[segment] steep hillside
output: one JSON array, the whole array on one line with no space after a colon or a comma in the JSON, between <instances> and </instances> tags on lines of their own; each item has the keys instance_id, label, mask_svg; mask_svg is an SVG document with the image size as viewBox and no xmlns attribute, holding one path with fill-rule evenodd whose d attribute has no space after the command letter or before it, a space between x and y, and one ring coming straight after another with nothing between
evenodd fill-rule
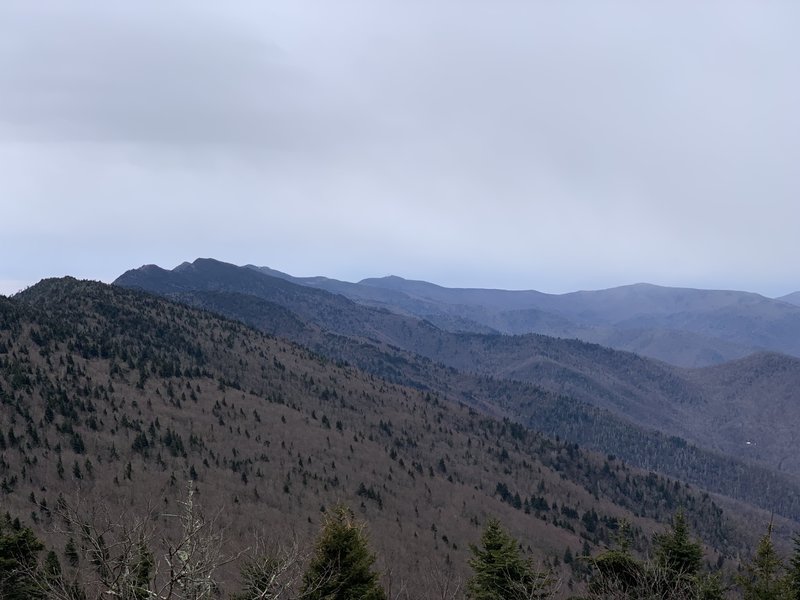
<instances>
[{"instance_id":1,"label":"steep hillside","mask_svg":"<svg viewBox=\"0 0 800 600\"><path fill-rule=\"evenodd\" d=\"M138 287L204 306L261 327L264 321L256 315L262 309L270 316L276 303L323 332L346 336L367 344L386 344L465 372L531 383L548 391L599 407L639 426L655 429L714 451L723 452L741 460L757 460L772 469L782 468L800 476L800 467L793 461L785 461L782 447L789 447L794 439L779 432L772 447L763 447L757 452L742 442L740 431L716 426L726 418L725 390L714 392L702 383L702 371L690 377L687 371L639 356L576 340L560 339L540 335L508 336L449 332L422 320L351 302L342 296L296 284L255 270L205 259L169 272L152 267L128 272L117 280L118 285ZM721 292L703 305L701 295L690 293L682 300L672 299L673 308L692 308L758 301L758 296L742 298L733 293ZM658 306L665 291L653 286L633 286L649 299L644 306ZM766 410L752 416L755 429L770 430L776 411ZM234 299L209 298L207 290L245 294ZM280 333L307 344L316 337L289 330ZM742 403L773 401L745 393L738 396ZM786 423L800 418L800 409L789 406L790 413L783 414ZM390 289L411 285L398 278L389 278ZM431 284L413 281L411 291L431 289ZM433 286L439 295L448 291ZM580 300L572 300L574 307L581 307ZM256 306L265 299L270 306ZM278 332L272 324L265 331Z\"/></svg>"},{"instance_id":2,"label":"steep hillside","mask_svg":"<svg viewBox=\"0 0 800 600\"><path fill-rule=\"evenodd\" d=\"M432 333L436 328L420 319L360 305L340 295L291 283L281 278L271 277L250 269L236 266L210 259L199 259L192 263L185 263L170 272L154 265L126 272L113 283L118 286L149 291L170 297L191 292L230 292L256 297L289 309L304 320L336 333L402 346L413 336L409 332L413 329L426 329Z\"/></svg>"},{"instance_id":3,"label":"steep hillside","mask_svg":"<svg viewBox=\"0 0 800 600\"><path fill-rule=\"evenodd\" d=\"M53 509L65 498L78 498L87 511L93 502L135 511L155 504L172 513L188 479L196 479L202 503L211 510L225 507L219 518L227 528L228 545L240 545L254 526L277 538L293 532L304 540L316 532L323 511L337 502L346 502L368 521L373 542L393 580L420 587L422 570L464 571L467 552L489 515L498 515L538 558L556 565L568 547L574 555L607 542L622 517L634 523L638 545L679 506L685 506L697 531L726 557L748 545L748 525L725 517L709 497L655 474L635 471L614 458L587 454L570 443L553 441L511 422L488 418L454 396L400 386L221 317L143 294L101 284L66 279L45 281L13 299L0 299L0 408L5 425L0 436L2 489L5 509L26 517L45 535L56 525ZM581 574L559 567L568 582Z\"/></svg>"},{"instance_id":4,"label":"steep hillside","mask_svg":"<svg viewBox=\"0 0 800 600\"><path fill-rule=\"evenodd\" d=\"M191 265L184 265L171 272L152 267L128 272L116 281L117 285L139 288L191 302L191 294L233 292L277 304L324 331L364 340L369 343L385 343L461 370L510 379L529 381L555 393L564 394L622 414L641 425L678 433L685 418L680 405L699 402L695 389L676 375L670 367L627 353L617 352L595 345L537 335L513 336L457 334L439 329L425 321L357 304L338 295L297 285L247 269L210 260L199 260ZM207 297L196 299L200 306L214 304L214 310L223 309L224 314L260 326L255 314L260 308L248 307L246 297L239 296L222 306ZM267 317L275 310L267 307Z\"/></svg>"},{"instance_id":5,"label":"steep hillside","mask_svg":"<svg viewBox=\"0 0 800 600\"><path fill-rule=\"evenodd\" d=\"M800 472L800 457L796 450L800 441L797 416L798 412L798 391L800 387L800 360L793 357L771 353L761 353L734 362L687 373L687 378L695 382L707 399L708 412L704 417L719 430L718 440L722 451L732 454L746 450L754 459L775 461L779 470L796 473Z\"/></svg>"},{"instance_id":6,"label":"steep hillside","mask_svg":"<svg viewBox=\"0 0 800 600\"><path fill-rule=\"evenodd\" d=\"M656 327L650 328L636 328L627 326L623 328L617 327L594 327L573 330L570 336L581 340L631 352L682 367L700 367L720 364L746 356L761 350L758 348L736 343L689 331Z\"/></svg>"},{"instance_id":7,"label":"steep hillside","mask_svg":"<svg viewBox=\"0 0 800 600\"><path fill-rule=\"evenodd\" d=\"M552 436L558 436L604 453L613 454L644 468L656 470L777 513L800 520L800 484L795 477L780 474L763 467L693 445L680 438L635 425L629 420L566 395L551 392L530 383L465 373L391 346L368 343L325 332L312 324L298 331L295 321L289 321L292 326L284 333L296 341L338 361L346 361L392 382L453 397L485 414L511 418ZM240 320L265 331L275 332L275 327L287 319L273 320L273 315L283 315L287 310L250 296L198 292L175 296L180 301ZM747 458L753 458L752 446L746 446ZM765 496L764 489L773 490Z\"/></svg>"},{"instance_id":8,"label":"steep hillside","mask_svg":"<svg viewBox=\"0 0 800 600\"><path fill-rule=\"evenodd\" d=\"M716 438L731 432L718 432L697 382L685 379L685 373L640 357L584 343L537 336L501 336L457 335L439 330L421 322L380 311L361 320L347 319L324 303L301 302L301 310L317 309L306 322L287 308L248 294L197 291L173 293L171 297L245 322L264 331L285 336L335 360L348 361L362 369L395 382L445 394L457 394L462 401L487 414L512 417L537 429L604 452L612 453L645 468L652 468L793 518L800 518L800 491L797 479L754 466L750 461L756 459L776 468L781 457L754 453L752 447L737 443L738 435L725 447L732 448L733 457L721 454ZM382 318L388 323L393 345L360 336L345 337L334 332L342 322L357 326L363 321L374 327ZM676 436L695 439L698 447ZM324 301L326 296L315 291L314 298ZM241 268L216 264L235 272ZM765 497L763 489L777 490ZM333 314L329 329L323 326ZM360 315L368 308L357 306ZM402 349L411 348L425 356ZM456 371L454 367L476 372Z\"/></svg>"}]
</instances>

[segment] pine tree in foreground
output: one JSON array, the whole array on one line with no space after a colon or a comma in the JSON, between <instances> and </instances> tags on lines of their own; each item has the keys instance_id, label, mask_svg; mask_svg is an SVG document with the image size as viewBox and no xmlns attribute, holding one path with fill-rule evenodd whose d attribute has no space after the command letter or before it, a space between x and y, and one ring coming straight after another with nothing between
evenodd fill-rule
<instances>
[{"instance_id":1,"label":"pine tree in foreground","mask_svg":"<svg viewBox=\"0 0 800 600\"><path fill-rule=\"evenodd\" d=\"M689 577L697 575L701 570L703 552L700 544L690 539L684 511L679 510L675 516L672 530L664 534L655 536L656 556L659 565L675 573Z\"/></svg>"},{"instance_id":2,"label":"pine tree in foreground","mask_svg":"<svg viewBox=\"0 0 800 600\"><path fill-rule=\"evenodd\" d=\"M800 534L796 534L793 538L794 546L792 557L790 558L787 582L790 594L789 595L792 600L800 600Z\"/></svg>"},{"instance_id":3,"label":"pine tree in foreground","mask_svg":"<svg viewBox=\"0 0 800 600\"><path fill-rule=\"evenodd\" d=\"M744 600L791 600L790 580L785 573L784 565L777 553L771 539L772 529L771 521L766 534L762 537L756 550L756 554L750 562L744 565L744 573L736 578L738 583L742 590Z\"/></svg>"},{"instance_id":4,"label":"pine tree in foreground","mask_svg":"<svg viewBox=\"0 0 800 600\"><path fill-rule=\"evenodd\" d=\"M616 547L609 549L595 557L591 561L594 573L589 583L590 598L635 598L642 593L647 581L645 566L633 556L630 550L629 527L627 523L623 522L615 539Z\"/></svg>"},{"instance_id":5,"label":"pine tree in foreground","mask_svg":"<svg viewBox=\"0 0 800 600\"><path fill-rule=\"evenodd\" d=\"M7 513L4 517L0 517L0 597L4 600L29 600L42 597L35 582L35 578L39 553L43 550L44 546L36 537L30 528L22 526L18 519L13 520Z\"/></svg>"},{"instance_id":6,"label":"pine tree in foreground","mask_svg":"<svg viewBox=\"0 0 800 600\"><path fill-rule=\"evenodd\" d=\"M338 506L329 513L317 542L309 567L303 578L302 598L312 600L386 600L386 595L379 583L378 574L371 569L376 557L369 550L363 526L355 521L349 509L343 506Z\"/></svg>"},{"instance_id":7,"label":"pine tree in foreground","mask_svg":"<svg viewBox=\"0 0 800 600\"><path fill-rule=\"evenodd\" d=\"M718 574L702 573L702 566L703 551L700 543L690 538L688 527L683 509L676 513L671 531L664 534L655 536L654 541L657 565L665 570L668 589L677 589L681 587L691 590L694 596L701 600L720 600L723 596L722 586Z\"/></svg>"},{"instance_id":8,"label":"pine tree in foreground","mask_svg":"<svg viewBox=\"0 0 800 600\"><path fill-rule=\"evenodd\" d=\"M722 600L724 592L717 574L702 573L702 545L691 539L683 512L678 511L671 530L654 538L656 561L639 561L631 554L627 525L623 524L617 539L617 547L603 552L592 560L594 573L589 583L587 598L594 600Z\"/></svg>"},{"instance_id":9,"label":"pine tree in foreground","mask_svg":"<svg viewBox=\"0 0 800 600\"><path fill-rule=\"evenodd\" d=\"M471 546L473 556L469 562L474 574L467 583L467 589L469 600L527 600L550 597L551 585L549 578L535 570L530 561L521 556L517 541L505 531L497 520L492 519L488 523L482 535L479 547Z\"/></svg>"}]
</instances>

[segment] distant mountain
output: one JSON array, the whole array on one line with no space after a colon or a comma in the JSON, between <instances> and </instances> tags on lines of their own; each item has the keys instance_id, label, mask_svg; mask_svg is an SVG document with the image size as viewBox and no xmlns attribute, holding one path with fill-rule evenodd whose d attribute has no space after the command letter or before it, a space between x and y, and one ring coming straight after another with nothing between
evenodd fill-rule
<instances>
[{"instance_id":1,"label":"distant mountain","mask_svg":"<svg viewBox=\"0 0 800 600\"><path fill-rule=\"evenodd\" d=\"M761 353L722 365L686 372L685 379L696 385L706 402L693 416L701 429L714 430L713 438L719 451L735 455L745 447L754 458L770 457L769 461L779 469L800 473L800 457L796 451L800 444L799 412L800 404L800 359L773 353Z\"/></svg>"},{"instance_id":2,"label":"distant mountain","mask_svg":"<svg viewBox=\"0 0 800 600\"><path fill-rule=\"evenodd\" d=\"M624 415L640 425L665 429L679 426L684 418L679 406L698 401L696 391L669 366L628 353L616 352L592 344L537 335L513 336L458 333L443 330L424 320L353 302L341 295L300 285L253 270L208 259L199 259L190 266L183 265L172 272L150 266L127 272L115 281L115 285L138 288L201 305L208 300L208 292L237 294L236 309L226 306L225 315L241 318L244 310L252 323L252 311L241 296L252 296L280 306L324 331L399 348L463 371L532 382L553 392L565 394Z\"/></svg>"},{"instance_id":3,"label":"distant mountain","mask_svg":"<svg viewBox=\"0 0 800 600\"><path fill-rule=\"evenodd\" d=\"M168 296L185 296L187 292L209 292L224 293L228 292L256 297L289 309L300 318L334 333L405 347L416 337L414 331L421 328L433 334L439 329L426 321L385 310L359 304L342 295L293 283L283 278L266 275L249 268L239 267L211 259L198 259L192 263L186 263L171 271L152 265L128 271L115 281L113 285L149 291Z\"/></svg>"},{"instance_id":4,"label":"distant mountain","mask_svg":"<svg viewBox=\"0 0 800 600\"><path fill-rule=\"evenodd\" d=\"M745 361L711 369L690 371L594 344L530 334L522 336L453 333L416 318L352 302L346 298L249 269L208 260L200 260L174 274L175 281L169 281L169 271L148 269L129 271L117 280L117 285L134 286L238 319L271 333L293 339L333 359L351 362L363 369L396 382L450 394L456 389L464 400L490 414L510 414L540 430L619 455L640 464L711 486L729 485L732 478L716 477L730 467L697 468L698 464L711 458L686 458L676 450L686 440L712 452L722 453L740 461L757 461L772 469L800 474L800 459L785 455L796 439L790 425L800 419L800 406L764 395L762 386L747 386L730 378L734 373L743 380L762 371L774 355L762 354ZM786 369L780 373L783 390L800 389L800 362L784 356ZM525 398L552 398L552 412L543 411L542 404L531 405ZM510 395L506 390L519 382L531 385ZM746 490L724 488L725 492L741 498ZM683 438L671 446L666 440L671 436ZM665 434L663 441L652 433L653 428ZM602 411L592 413L585 406L591 405ZM639 427L651 430L646 436Z\"/></svg>"},{"instance_id":5,"label":"distant mountain","mask_svg":"<svg viewBox=\"0 0 800 600\"><path fill-rule=\"evenodd\" d=\"M800 291L794 292L784 296L776 299L784 302L795 305L800 306Z\"/></svg>"},{"instance_id":6,"label":"distant mountain","mask_svg":"<svg viewBox=\"0 0 800 600\"><path fill-rule=\"evenodd\" d=\"M614 413L532 384L461 372L391 346L369 343L329 333L310 323L303 324L286 309L251 296L213 292L179 294L173 298L194 306L240 320L264 331L288 337L336 361L345 361L393 382L438 392L475 408L486 414L511 416L536 430L579 443L583 446L619 456L635 464L681 478L710 489L786 515L796 515L800 520L800 490L796 480L741 461L758 458L755 445L735 444L731 452L738 460L688 444L685 440L633 424L630 419L640 412L635 410L628 416L621 410ZM766 498L762 491L767 489L784 490ZM672 426L694 419L673 417ZM538 383L549 383L557 372L541 379ZM564 368L566 382L576 379ZM654 411L653 415L657 418L664 412ZM709 444L710 436L701 445Z\"/></svg>"},{"instance_id":7,"label":"distant mountain","mask_svg":"<svg viewBox=\"0 0 800 600\"><path fill-rule=\"evenodd\" d=\"M250 266L249 268L296 283L344 295L358 302L424 318L450 331L497 332L511 334L539 333L550 336L579 339L656 358L677 366L692 367L710 366L766 350L800 356L800 306L795 307L788 297L776 300L746 292L675 288L638 284L597 291L583 291L557 295L538 292L467 288L447 288L423 281L408 280L394 276L366 279L358 283L343 282L322 277L298 278L267 268Z\"/></svg>"},{"instance_id":8,"label":"distant mountain","mask_svg":"<svg viewBox=\"0 0 800 600\"><path fill-rule=\"evenodd\" d=\"M369 523L370 539L381 558L378 566L416 597L426 597L424 575L452 570L463 576L469 552L487 518L498 516L539 560L547 560L571 587L582 571L553 558L607 546L623 518L633 525L634 545L643 551L649 535L683 506L694 528L723 563L747 549L762 527L748 523L749 510L726 504L725 514L709 495L664 477L632 468L614 457L589 453L568 442L553 440L510 420L490 417L463 401L462 393L402 386L223 317L120 287L67 279L46 280L10 299L0 298L0 433L3 509L25 517L62 555L65 539L46 537L61 526L57 511L61 503L77 498L83 510L122 511L129 520L146 511L156 515L175 513L189 478L198 486L197 498L209 512L218 510L227 548L243 548L253 527L268 533L270 542L289 542L294 535L307 544L329 507L344 501ZM527 396L530 411L548 411L552 397L522 386L485 379L469 386L474 396L488 395ZM204 261L194 269L183 267L175 274L179 282L207 267L231 286L236 279L232 269ZM261 317L311 335L319 332L278 308ZM447 376L447 386L457 386L459 374L431 364L425 377ZM207 290L202 297L218 302L229 296L246 305L246 295ZM351 344L374 354L378 347L339 337L338 348ZM167 285L163 272L151 267L143 271ZM784 488L774 487L781 500L793 498ZM384 358L402 365L402 354ZM233 573L220 591L230 591ZM268 302L257 298L253 306L264 308ZM251 289L270 289L254 282Z\"/></svg>"}]
</instances>

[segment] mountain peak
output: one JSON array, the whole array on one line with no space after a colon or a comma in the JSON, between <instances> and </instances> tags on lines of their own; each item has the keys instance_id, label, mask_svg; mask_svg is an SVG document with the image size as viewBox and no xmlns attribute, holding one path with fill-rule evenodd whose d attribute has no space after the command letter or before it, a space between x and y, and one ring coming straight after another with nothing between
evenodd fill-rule
<instances>
[{"instance_id":1,"label":"mountain peak","mask_svg":"<svg viewBox=\"0 0 800 600\"><path fill-rule=\"evenodd\" d=\"M775 299L776 300L787 303L795 305L800 306L800 291L797 291Z\"/></svg>"},{"instance_id":2,"label":"mountain peak","mask_svg":"<svg viewBox=\"0 0 800 600\"><path fill-rule=\"evenodd\" d=\"M193 264L187 261L185 261L173 269L173 272L180 272L188 270L192 268Z\"/></svg>"},{"instance_id":3,"label":"mountain peak","mask_svg":"<svg viewBox=\"0 0 800 600\"><path fill-rule=\"evenodd\" d=\"M359 284L369 285L371 283L398 283L410 281L402 277L394 275L385 275L387 276L366 278L359 281Z\"/></svg>"}]
</instances>

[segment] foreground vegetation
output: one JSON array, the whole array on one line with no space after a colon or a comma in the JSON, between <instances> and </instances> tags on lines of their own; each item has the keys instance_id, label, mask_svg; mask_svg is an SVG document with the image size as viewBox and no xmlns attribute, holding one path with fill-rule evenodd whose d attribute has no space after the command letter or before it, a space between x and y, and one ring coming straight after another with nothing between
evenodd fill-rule
<instances>
[{"instance_id":1,"label":"foreground vegetation","mask_svg":"<svg viewBox=\"0 0 800 600\"><path fill-rule=\"evenodd\" d=\"M412 594L402 585L396 586L375 568L376 557L370 549L364 524L358 521L351 510L340 504L327 513L314 546L307 551L296 542L281 546L261 542L228 556L221 552L222 532L213 518L208 520L195 500L192 485L179 515L170 515L179 521L173 535L162 536L153 514L141 518L119 517L115 520L83 513L62 501L57 508L60 534L67 539L63 552L48 551L32 530L7 514L0 522L0 598L7 600L85 600L108 597L129 600L197 600L226 597L232 600L408 600L415 598L446 600L528 600L566 597L554 571L536 566L496 518L488 520L478 543L471 546L470 575L465 582L448 570L432 574L427 583L426 592ZM732 579L704 565L702 545L691 537L683 512L679 510L669 531L653 536L653 556L643 561L632 554L626 529L622 527L615 546L592 556L578 557L585 564L587 576L582 595L569 597L578 600L723 600L728 597L749 600L795 600L800 597L800 536L795 538L795 551L787 563L778 556L771 539L771 524L754 554ZM219 571L229 562L239 565L239 590L224 596L218 586Z\"/></svg>"}]
</instances>

